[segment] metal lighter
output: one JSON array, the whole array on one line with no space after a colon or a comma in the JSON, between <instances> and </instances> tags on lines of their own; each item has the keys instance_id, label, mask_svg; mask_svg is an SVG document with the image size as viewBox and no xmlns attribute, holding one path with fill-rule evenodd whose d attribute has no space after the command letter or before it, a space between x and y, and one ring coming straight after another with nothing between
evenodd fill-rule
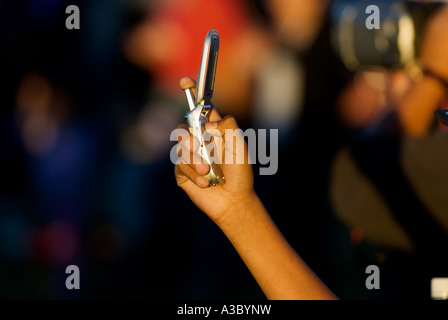
<instances>
[{"instance_id":1,"label":"metal lighter","mask_svg":"<svg viewBox=\"0 0 448 320\"><path fill-rule=\"evenodd\" d=\"M225 178L219 165L213 162L206 148L206 141L204 141L204 124L209 121L210 114L213 108L211 101L213 95L214 83L216 71L219 47L219 33L215 30L211 30L206 34L198 77L196 95L196 99L194 99L190 88L185 90L190 111L186 113L185 118L191 134L198 139L200 146L197 152L203 158L206 163L210 165L210 172L205 176L209 181L211 186L216 186L225 183Z\"/></svg>"}]
</instances>

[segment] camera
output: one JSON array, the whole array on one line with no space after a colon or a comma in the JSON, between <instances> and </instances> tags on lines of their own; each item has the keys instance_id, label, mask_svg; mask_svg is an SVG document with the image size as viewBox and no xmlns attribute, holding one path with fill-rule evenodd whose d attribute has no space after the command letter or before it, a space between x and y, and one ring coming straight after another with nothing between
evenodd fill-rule
<instances>
[{"instance_id":1,"label":"camera","mask_svg":"<svg viewBox=\"0 0 448 320\"><path fill-rule=\"evenodd\" d=\"M446 2L436 1L416 1L380 0L376 1L366 0L335 0L330 9L332 28L332 45L336 53L345 67L353 72L361 68L373 66L391 69L403 69L417 63L425 26L429 18ZM372 21L376 23L372 28Z\"/></svg>"}]
</instances>

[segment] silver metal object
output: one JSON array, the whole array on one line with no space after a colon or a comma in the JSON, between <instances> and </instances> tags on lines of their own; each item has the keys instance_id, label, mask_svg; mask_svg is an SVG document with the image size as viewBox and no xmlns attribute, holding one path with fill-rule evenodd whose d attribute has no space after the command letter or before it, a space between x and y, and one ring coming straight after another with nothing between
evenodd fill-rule
<instances>
[{"instance_id":1,"label":"silver metal object","mask_svg":"<svg viewBox=\"0 0 448 320\"><path fill-rule=\"evenodd\" d=\"M219 33L215 30L210 30L207 34L205 38L201 62L198 74L198 78L196 96L196 105L201 104L211 104L211 99L213 95L215 76L216 72L218 55L219 47Z\"/></svg>"},{"instance_id":2,"label":"silver metal object","mask_svg":"<svg viewBox=\"0 0 448 320\"><path fill-rule=\"evenodd\" d=\"M187 99L190 110L185 116L186 121L189 127L190 133L198 139L200 146L197 152L210 167L209 173L205 176L213 187L225 183L225 178L222 173L221 167L217 164L213 162L206 148L206 141L204 141L204 124L209 121L209 117L213 108L211 101L213 94L214 84L219 46L219 36L217 30L210 30L207 34L205 39L202 58L198 76L197 90L196 99L194 99L191 89L184 90L186 94Z\"/></svg>"}]
</instances>

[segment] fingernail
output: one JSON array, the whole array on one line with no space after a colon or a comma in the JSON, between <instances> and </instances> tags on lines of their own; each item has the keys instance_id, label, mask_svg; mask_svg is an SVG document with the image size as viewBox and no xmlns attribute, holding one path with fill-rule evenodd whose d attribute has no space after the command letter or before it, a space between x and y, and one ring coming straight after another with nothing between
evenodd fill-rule
<instances>
[{"instance_id":1,"label":"fingernail","mask_svg":"<svg viewBox=\"0 0 448 320\"><path fill-rule=\"evenodd\" d=\"M199 177L197 180L197 184L201 187L207 187L209 185L209 181L205 178L203 177Z\"/></svg>"}]
</instances>

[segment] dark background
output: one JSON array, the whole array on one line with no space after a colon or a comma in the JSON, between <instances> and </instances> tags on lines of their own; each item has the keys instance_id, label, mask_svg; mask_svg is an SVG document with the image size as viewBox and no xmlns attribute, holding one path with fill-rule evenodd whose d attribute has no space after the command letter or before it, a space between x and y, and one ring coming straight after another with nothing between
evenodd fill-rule
<instances>
[{"instance_id":1,"label":"dark background","mask_svg":"<svg viewBox=\"0 0 448 320\"><path fill-rule=\"evenodd\" d=\"M177 85L179 75L195 77L205 31L214 27L212 17L198 26L193 35L192 53L182 60L183 49L175 52L179 64L171 68L160 65L146 69L130 60L122 44L127 35L145 19L162 19L151 6L139 5L139 1L108 1L20 0L0 1L0 297L4 299L78 299L117 298L184 299L264 299L264 295L222 232L196 208L176 184L169 156L169 134L182 120L188 106ZM340 298L351 299L389 298L387 274L381 291L375 292L365 289L365 268L370 264L384 263L384 248L378 248L337 219L328 197L331 163L334 155L347 137L347 130L334 117L333 103L350 76L332 53L329 42L330 25L328 20L313 47L299 57L306 69L306 91L303 110L292 129L280 133L279 172L273 176L255 176L255 188L271 214L294 248ZM271 27L269 16L261 1L247 1L244 13L252 17L270 33ZM234 34L240 20L227 14L235 11L214 12L222 25L221 46ZM65 287L65 267L73 264L80 267L82 289L69 291ZM81 30L65 29L65 9L70 3L80 7ZM236 117L242 128L256 127L251 117L243 112ZM292 166L298 181L290 181L291 159L297 160ZM246 104L247 110L252 110L250 99ZM395 287L391 292L398 295L401 291ZM218 70L227 68L219 61ZM223 115L231 112L223 108ZM217 77L216 91L220 89Z\"/></svg>"}]
</instances>

